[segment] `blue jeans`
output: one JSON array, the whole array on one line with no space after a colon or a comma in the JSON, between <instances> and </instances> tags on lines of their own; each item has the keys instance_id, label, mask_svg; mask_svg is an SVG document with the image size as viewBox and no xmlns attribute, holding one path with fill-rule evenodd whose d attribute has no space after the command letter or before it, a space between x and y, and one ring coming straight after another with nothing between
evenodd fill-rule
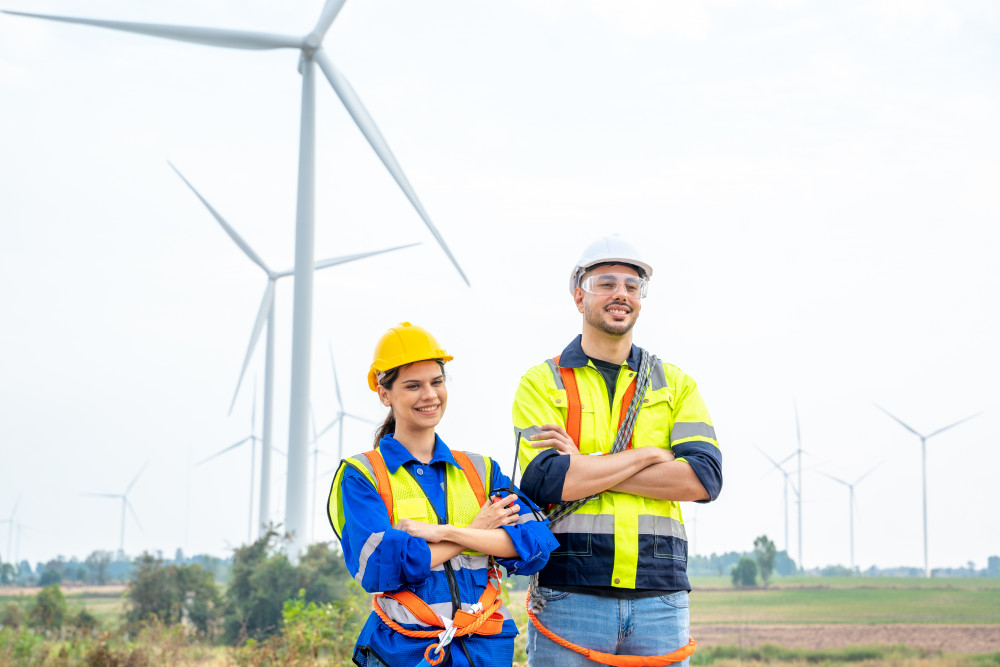
<instances>
[{"instance_id":1,"label":"blue jeans","mask_svg":"<svg viewBox=\"0 0 1000 667\"><path fill-rule=\"evenodd\" d=\"M631 600L625 600L575 593L562 592L539 586L538 592L545 601L544 609L536 614L539 621L558 636L580 646L611 654L656 656L670 653L687 645L689 640L689 607L688 592L682 591L670 595ZM527 650L530 667L594 667L598 664L581 654L557 644L539 632L529 620L527 631ZM688 659L675 664L681 667L688 667Z\"/></svg>"}]
</instances>

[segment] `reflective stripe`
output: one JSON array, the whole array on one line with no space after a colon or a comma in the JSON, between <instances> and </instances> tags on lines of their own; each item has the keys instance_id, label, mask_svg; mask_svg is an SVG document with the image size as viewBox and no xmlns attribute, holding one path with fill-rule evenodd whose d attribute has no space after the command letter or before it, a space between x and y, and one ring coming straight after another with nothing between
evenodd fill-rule
<instances>
[{"instance_id":1,"label":"reflective stripe","mask_svg":"<svg viewBox=\"0 0 1000 667\"><path fill-rule=\"evenodd\" d=\"M369 558L383 540L384 532L372 533L363 546L359 556L359 568L357 573L354 578L361 585L366 568L367 562Z\"/></svg>"},{"instance_id":2,"label":"reflective stripe","mask_svg":"<svg viewBox=\"0 0 1000 667\"><path fill-rule=\"evenodd\" d=\"M581 514L577 512L568 516L554 526L550 527L553 534L568 533L614 534L614 515L608 514L597 515L589 514Z\"/></svg>"},{"instance_id":3,"label":"reflective stripe","mask_svg":"<svg viewBox=\"0 0 1000 667\"><path fill-rule=\"evenodd\" d=\"M351 457L350 456L350 460L360 464L368 471L368 477L371 481L375 479L375 472L369 460L366 456L362 455L356 455Z\"/></svg>"},{"instance_id":4,"label":"reflective stripe","mask_svg":"<svg viewBox=\"0 0 1000 667\"><path fill-rule=\"evenodd\" d=\"M608 514L592 515L574 513L557 523L552 529L553 534L568 533L585 533L611 535L615 533L615 515ZM686 534L683 524L679 521L671 517L652 515L639 515L637 533L642 534L668 536L686 539Z\"/></svg>"},{"instance_id":5,"label":"reflective stripe","mask_svg":"<svg viewBox=\"0 0 1000 667\"><path fill-rule=\"evenodd\" d=\"M489 490L489 478L487 474L486 461L482 455L471 452L464 452L469 458L476 470L481 481L483 481L484 487Z\"/></svg>"},{"instance_id":6,"label":"reflective stripe","mask_svg":"<svg viewBox=\"0 0 1000 667\"><path fill-rule=\"evenodd\" d=\"M526 428L520 429L515 428L515 436L518 432L521 434L521 438L525 440L530 440L531 437L538 434L544 430L539 426L533 425Z\"/></svg>"},{"instance_id":7,"label":"reflective stripe","mask_svg":"<svg viewBox=\"0 0 1000 667\"><path fill-rule=\"evenodd\" d=\"M671 433L671 443L684 439L693 437L708 438L706 439L716 440L716 434L713 426L703 422L678 422L673 425Z\"/></svg>"},{"instance_id":8,"label":"reflective stripe","mask_svg":"<svg viewBox=\"0 0 1000 667\"><path fill-rule=\"evenodd\" d=\"M638 528L639 534L650 534L658 536L666 536L679 538L686 541L686 532L683 524L674 518L661 516L649 515L642 515L639 517Z\"/></svg>"},{"instance_id":9,"label":"reflective stripe","mask_svg":"<svg viewBox=\"0 0 1000 667\"><path fill-rule=\"evenodd\" d=\"M667 382L663 363L653 355L651 362L650 383L647 391L653 392L665 389L669 386Z\"/></svg>"},{"instance_id":10,"label":"reflective stripe","mask_svg":"<svg viewBox=\"0 0 1000 667\"><path fill-rule=\"evenodd\" d=\"M441 626L431 626L424 623L397 601L389 597L380 598L379 602L383 610L389 618L398 623L420 626L427 629ZM442 602L427 605L431 610L440 617L447 619L452 619L452 602ZM504 620L512 619L512 615L505 605L501 605L497 611L501 614ZM468 613L472 607L471 603L462 602L460 608Z\"/></svg>"},{"instance_id":11,"label":"reflective stripe","mask_svg":"<svg viewBox=\"0 0 1000 667\"><path fill-rule=\"evenodd\" d=\"M489 568L489 556L479 553L464 553L464 552L448 560L455 571L466 569L469 570L484 570ZM445 569L443 563L432 568L432 571L442 571Z\"/></svg>"},{"instance_id":12,"label":"reflective stripe","mask_svg":"<svg viewBox=\"0 0 1000 667\"><path fill-rule=\"evenodd\" d=\"M548 359L546 361L552 373L554 380L556 390L566 390L564 385L557 365L554 359Z\"/></svg>"}]
</instances>

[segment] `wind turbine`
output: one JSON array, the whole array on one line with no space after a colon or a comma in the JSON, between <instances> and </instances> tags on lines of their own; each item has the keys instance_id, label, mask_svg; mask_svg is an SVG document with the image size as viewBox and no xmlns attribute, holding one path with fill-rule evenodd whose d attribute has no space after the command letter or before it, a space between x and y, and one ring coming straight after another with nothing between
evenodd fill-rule
<instances>
[{"instance_id":1,"label":"wind turbine","mask_svg":"<svg viewBox=\"0 0 1000 667\"><path fill-rule=\"evenodd\" d=\"M0 521L0 523L8 523L7 557L7 561L11 562L12 535L17 511L23 493L23 489L19 493L9 517Z\"/></svg>"},{"instance_id":2,"label":"wind turbine","mask_svg":"<svg viewBox=\"0 0 1000 667\"><path fill-rule=\"evenodd\" d=\"M843 485L847 486L849 490L850 540L850 559L852 572L855 572L854 543L854 507L855 503L854 492L854 487L878 467L877 465L856 479L852 484L827 473L820 473L825 476Z\"/></svg>"},{"instance_id":3,"label":"wind turbine","mask_svg":"<svg viewBox=\"0 0 1000 667\"><path fill-rule=\"evenodd\" d=\"M122 494L94 493L87 493L82 495L94 497L101 497L120 498L122 502L121 519L119 556L124 557L124 536L125 528L126 508L128 508L137 524L141 528L141 524L131 504L128 500L128 495L131 490L142 473L148 465L148 459Z\"/></svg>"},{"instance_id":4,"label":"wind turbine","mask_svg":"<svg viewBox=\"0 0 1000 667\"><path fill-rule=\"evenodd\" d=\"M919 432L888 411L875 403L877 408L886 414L916 436L921 439L922 483L923 515L923 543L925 567L925 577L930 579L930 573L928 552L927 492L926 441L930 438L982 414L981 412L971 415L949 425L938 429L926 435Z\"/></svg>"},{"instance_id":5,"label":"wind turbine","mask_svg":"<svg viewBox=\"0 0 1000 667\"><path fill-rule=\"evenodd\" d=\"M784 500L785 548L786 554L789 548L788 489L790 485L797 496L799 492L792 483L790 479L791 473L783 468L782 465L796 454L794 453L783 459L780 463L771 458L768 454L758 447L758 449L782 474L784 478L784 487L783 492Z\"/></svg>"},{"instance_id":6,"label":"wind turbine","mask_svg":"<svg viewBox=\"0 0 1000 667\"><path fill-rule=\"evenodd\" d=\"M288 48L300 50L298 69L302 77L301 114L298 170L293 311L293 321L288 473L286 481L286 528L293 536L288 550L294 562L305 548L307 519L306 496L307 491L309 384L310 380L314 238L315 162L315 63L319 67L363 135L392 176L467 285L469 281L428 215L374 121L345 77L333 64L322 48L322 41L346 0L326 0L318 21L310 32L302 37L252 31L118 21L3 11L16 15L95 26L211 46L255 50Z\"/></svg>"},{"instance_id":7,"label":"wind turbine","mask_svg":"<svg viewBox=\"0 0 1000 667\"><path fill-rule=\"evenodd\" d=\"M262 534L270 518L270 497L273 408L273 391L275 328L275 298L276 284L279 279L293 275L295 270L273 271L253 249L184 176L173 164L168 162L170 166L200 201L228 235L250 260L264 271L267 276L267 283L254 325L229 410L231 414L248 366L265 323L267 327L265 358L261 469L259 521L258 532ZM419 242L385 249L326 259L315 262L314 269L321 270L367 257L414 246Z\"/></svg>"},{"instance_id":8,"label":"wind turbine","mask_svg":"<svg viewBox=\"0 0 1000 667\"><path fill-rule=\"evenodd\" d=\"M797 400L794 405L796 428L797 448L796 452L797 458L797 472L798 480L796 496L797 496L798 518L798 529L797 533L798 541L798 546L799 568L802 573L804 569L802 546L802 528L803 524L802 509L802 457L801 436L799 418L797 407Z\"/></svg>"},{"instance_id":9,"label":"wind turbine","mask_svg":"<svg viewBox=\"0 0 1000 667\"><path fill-rule=\"evenodd\" d=\"M328 341L328 346L335 389L338 405L338 410L333 420L316 435L316 438L320 437L335 425L339 425L338 434L338 453L337 451L338 462L343 459L343 426L346 418L350 418L370 424L376 425L376 422L356 414L345 412L334 359L332 346Z\"/></svg>"},{"instance_id":10,"label":"wind turbine","mask_svg":"<svg viewBox=\"0 0 1000 667\"><path fill-rule=\"evenodd\" d=\"M255 381L254 392L254 397L251 415L251 429L250 434L233 444L197 462L194 467L198 467L228 452L241 446L249 440L251 443L251 463L250 486L249 518L248 531L248 543L252 541L253 515L253 503L256 457L256 444L259 439L256 435L255 427L256 421L256 383Z\"/></svg>"}]
</instances>

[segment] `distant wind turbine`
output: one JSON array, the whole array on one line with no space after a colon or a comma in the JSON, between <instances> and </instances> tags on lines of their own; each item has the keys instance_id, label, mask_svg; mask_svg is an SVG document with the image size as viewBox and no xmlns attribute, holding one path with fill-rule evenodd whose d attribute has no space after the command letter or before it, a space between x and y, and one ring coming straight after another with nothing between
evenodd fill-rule
<instances>
[{"instance_id":1,"label":"distant wind turbine","mask_svg":"<svg viewBox=\"0 0 1000 667\"><path fill-rule=\"evenodd\" d=\"M23 492L23 490L18 493L17 498L12 509L11 513L8 518L0 520L0 523L8 523L7 561L11 562L12 551L11 553L13 530L16 518L17 511Z\"/></svg>"},{"instance_id":2,"label":"distant wind turbine","mask_svg":"<svg viewBox=\"0 0 1000 667\"><path fill-rule=\"evenodd\" d=\"M938 429L926 435L919 432L888 411L875 403L877 408L915 435L921 440L922 482L923 514L923 542L925 569L925 577L930 579L930 574L928 550L927 492L926 441L930 438L982 414L981 412L971 415L949 425Z\"/></svg>"},{"instance_id":3,"label":"distant wind turbine","mask_svg":"<svg viewBox=\"0 0 1000 667\"><path fill-rule=\"evenodd\" d=\"M132 515L137 525L141 528L141 524L131 504L128 500L128 495L146 467L148 466L149 461L147 461L126 488L124 492L120 494L96 493L87 493L82 495L94 497L99 497L120 498L122 502L121 518L120 539L119 555L124 557L124 539L125 529L126 507Z\"/></svg>"},{"instance_id":4,"label":"distant wind turbine","mask_svg":"<svg viewBox=\"0 0 1000 667\"><path fill-rule=\"evenodd\" d=\"M854 487L861 481L875 470L879 466L877 465L859 477L852 483L846 481L825 473L821 472L824 476L843 485L848 487L849 491L850 541L850 552L851 572L855 571L854 529L854 508L855 504Z\"/></svg>"},{"instance_id":5,"label":"distant wind turbine","mask_svg":"<svg viewBox=\"0 0 1000 667\"><path fill-rule=\"evenodd\" d=\"M254 250L173 164L167 163L201 202L226 233L251 261L263 270L267 276L267 284L254 325L229 410L231 414L245 374L265 323L267 327L265 348L264 397L263 403L262 448L258 533L262 536L270 519L270 497L273 408L275 323L275 298L276 284L279 279L293 275L293 270L273 271ZM414 246L420 243L413 243L384 249L315 261L314 268L320 270L372 256Z\"/></svg>"},{"instance_id":6,"label":"distant wind turbine","mask_svg":"<svg viewBox=\"0 0 1000 667\"><path fill-rule=\"evenodd\" d=\"M791 473L783 468L782 465L796 454L794 453L783 459L780 463L771 458L768 454L758 447L758 449L782 474L784 478L784 486L783 490L784 504L784 544L786 553L790 550L789 539L789 522L788 489L790 485L797 496L799 492L792 483L790 479Z\"/></svg>"},{"instance_id":7,"label":"distant wind turbine","mask_svg":"<svg viewBox=\"0 0 1000 667\"><path fill-rule=\"evenodd\" d=\"M256 381L254 384L254 395L251 414L251 427L250 434L233 444L197 462L194 467L198 467L224 454L241 446L249 441L251 445L250 493L249 510L248 539L248 543L252 542L253 522L253 515L254 511L253 507L254 485L256 473L256 444L260 439L257 437L255 428L256 420Z\"/></svg>"},{"instance_id":8,"label":"distant wind turbine","mask_svg":"<svg viewBox=\"0 0 1000 667\"><path fill-rule=\"evenodd\" d=\"M795 401L794 405L796 429L797 447L797 486L798 528L797 534L798 540L798 546L799 568L804 573L803 550L802 546L803 542L802 530L803 526L802 505L803 496L802 477L802 444L797 401Z\"/></svg>"},{"instance_id":9,"label":"distant wind turbine","mask_svg":"<svg viewBox=\"0 0 1000 667\"><path fill-rule=\"evenodd\" d=\"M327 0L313 29L303 37L253 31L116 21L5 11L10 14L107 28L211 46L256 50L287 48L300 50L298 69L302 77L301 112L297 196L291 387L289 425L289 457L286 484L286 528L293 536L289 552L294 562L305 548L307 520L308 423L313 289L315 170L315 62L320 69L368 142L390 173L464 281L469 286L469 281L428 215L374 121L345 77L334 66L322 48L322 41L346 0Z\"/></svg>"},{"instance_id":10,"label":"distant wind turbine","mask_svg":"<svg viewBox=\"0 0 1000 667\"><path fill-rule=\"evenodd\" d=\"M316 438L320 437L336 424L338 427L338 444L337 457L338 461L343 460L343 426L346 418L351 418L372 425L376 425L376 422L356 414L345 411L333 354L332 344L328 344L333 378L338 405L338 410L333 420L316 435Z\"/></svg>"}]
</instances>

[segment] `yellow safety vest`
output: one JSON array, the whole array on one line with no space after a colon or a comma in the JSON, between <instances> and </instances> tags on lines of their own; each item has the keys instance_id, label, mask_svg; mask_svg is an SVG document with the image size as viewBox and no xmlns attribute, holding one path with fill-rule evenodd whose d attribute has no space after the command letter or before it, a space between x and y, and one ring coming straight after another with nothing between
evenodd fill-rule
<instances>
[{"instance_id":1,"label":"yellow safety vest","mask_svg":"<svg viewBox=\"0 0 1000 667\"><path fill-rule=\"evenodd\" d=\"M687 541L679 503L608 490L588 502L552 528L561 544L540 574L541 585L609 586L632 589L675 590L690 589L686 574ZM718 447L710 417L694 381L676 367L654 359L649 385L634 425L632 447L654 446L671 449L676 444L698 441ZM569 397L556 361L551 359L528 370L520 382L513 406L514 428L522 434L518 460L523 471L541 451L527 441L543 424L567 424ZM587 366L573 369L580 400L579 450L584 454L610 452L617 432L622 410L629 406L623 399L636 373L624 363L620 369L614 398L609 407L607 386L599 371L589 361Z\"/></svg>"}]
</instances>

